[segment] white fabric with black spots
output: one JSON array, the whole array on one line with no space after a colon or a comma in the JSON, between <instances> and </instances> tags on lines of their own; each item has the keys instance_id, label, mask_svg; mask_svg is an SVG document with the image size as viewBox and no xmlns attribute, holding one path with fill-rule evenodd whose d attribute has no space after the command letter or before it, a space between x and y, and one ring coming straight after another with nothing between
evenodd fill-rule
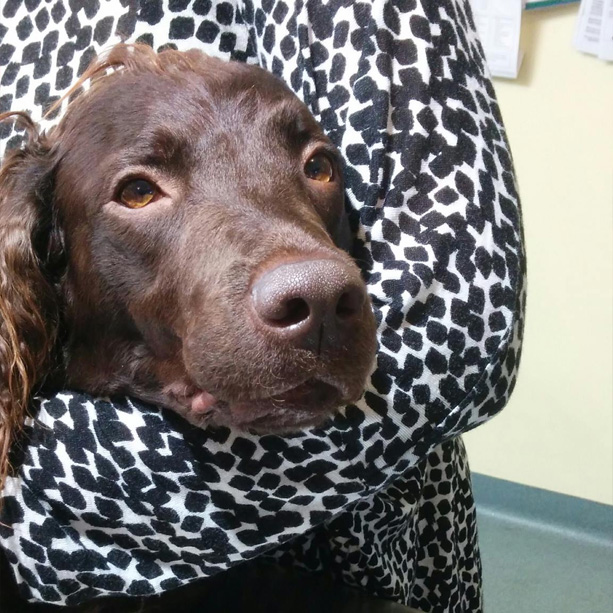
<instances>
[{"instance_id":1,"label":"white fabric with black spots","mask_svg":"<svg viewBox=\"0 0 613 613\"><path fill-rule=\"evenodd\" d=\"M105 594L154 594L221 571L253 556L266 555L281 563L330 572L346 582L428 613L479 613L482 602L475 515L464 449L458 435L489 419L504 407L515 382L520 352L525 292L521 219L510 151L467 0L322 1L112 0L5 0L0 11L0 110L30 110L37 121L100 51L121 40L146 42L157 49L170 44L180 49L198 48L222 58L258 63L283 78L310 109L346 158L347 210L356 237L355 256L363 268L378 320L379 356L362 401L343 410L329 425L290 436L253 436L225 429L196 430L171 413L127 398L110 401L68 391L36 400L38 420L30 424L19 472L5 487L0 542L28 599L71 605ZM0 148L18 146L21 136L9 124L0 126Z\"/></svg>"}]
</instances>

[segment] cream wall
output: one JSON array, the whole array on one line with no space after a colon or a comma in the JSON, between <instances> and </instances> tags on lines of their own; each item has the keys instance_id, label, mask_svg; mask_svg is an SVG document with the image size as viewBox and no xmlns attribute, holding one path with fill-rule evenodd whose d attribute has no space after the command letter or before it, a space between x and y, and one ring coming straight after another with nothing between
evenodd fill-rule
<instances>
[{"instance_id":1,"label":"cream wall","mask_svg":"<svg viewBox=\"0 0 613 613\"><path fill-rule=\"evenodd\" d=\"M613 157L613 65L575 51L571 41L578 7L574 6L525 13L522 26L522 48L527 52L517 81L495 80L495 85L514 156L523 209L528 258L528 312L523 357L517 387L509 405L500 416L465 437L473 471L613 505Z\"/></svg>"}]
</instances>

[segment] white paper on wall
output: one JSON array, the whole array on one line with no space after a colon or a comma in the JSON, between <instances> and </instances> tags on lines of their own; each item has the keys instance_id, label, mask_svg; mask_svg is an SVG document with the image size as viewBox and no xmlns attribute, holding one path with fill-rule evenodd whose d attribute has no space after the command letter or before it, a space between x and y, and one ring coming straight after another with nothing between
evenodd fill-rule
<instances>
[{"instance_id":1,"label":"white paper on wall","mask_svg":"<svg viewBox=\"0 0 613 613\"><path fill-rule=\"evenodd\" d=\"M603 19L603 26L601 31L600 44L598 54L599 58L609 61L613 61L613 0L609 0L605 3L605 7Z\"/></svg>"},{"instance_id":2,"label":"white paper on wall","mask_svg":"<svg viewBox=\"0 0 613 613\"><path fill-rule=\"evenodd\" d=\"M477 29L483 46L488 65L493 76L512 78L517 77L523 54L519 51L519 44L523 3L522 0L471 0L472 7Z\"/></svg>"},{"instance_id":3,"label":"white paper on wall","mask_svg":"<svg viewBox=\"0 0 613 613\"><path fill-rule=\"evenodd\" d=\"M574 45L579 51L595 55L605 60L613 61L613 0L581 0L580 8L574 35Z\"/></svg>"}]
</instances>

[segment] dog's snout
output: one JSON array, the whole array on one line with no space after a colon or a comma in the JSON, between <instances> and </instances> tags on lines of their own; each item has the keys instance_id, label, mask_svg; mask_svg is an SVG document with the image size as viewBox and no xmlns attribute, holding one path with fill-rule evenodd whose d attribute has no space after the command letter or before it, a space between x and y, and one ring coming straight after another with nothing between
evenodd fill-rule
<instances>
[{"instance_id":1,"label":"dog's snout","mask_svg":"<svg viewBox=\"0 0 613 613\"><path fill-rule=\"evenodd\" d=\"M319 351L324 344L342 342L351 332L351 323L361 315L366 298L365 288L356 266L332 259L319 259L284 263L261 274L252 287L251 298L258 324L264 326L269 334L303 348Z\"/></svg>"}]
</instances>

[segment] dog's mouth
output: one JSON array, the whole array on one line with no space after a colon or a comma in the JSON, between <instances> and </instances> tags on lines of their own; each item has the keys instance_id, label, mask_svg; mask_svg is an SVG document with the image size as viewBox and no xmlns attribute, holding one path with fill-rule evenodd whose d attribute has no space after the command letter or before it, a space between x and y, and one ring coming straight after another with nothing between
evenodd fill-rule
<instances>
[{"instance_id":1,"label":"dog's mouth","mask_svg":"<svg viewBox=\"0 0 613 613\"><path fill-rule=\"evenodd\" d=\"M334 409L351 400L338 386L319 379L311 378L297 385L257 396L253 398L229 399L218 398L204 390L193 387L186 388L181 396L174 394L175 398L188 410L187 419L200 425L229 425L257 432L275 433L286 432L307 426L319 424L327 418Z\"/></svg>"},{"instance_id":2,"label":"dog's mouth","mask_svg":"<svg viewBox=\"0 0 613 613\"><path fill-rule=\"evenodd\" d=\"M322 422L331 412L343 403L343 395L337 387L323 381L315 379L309 379L303 383L285 391L271 395L267 397L227 404L233 425L256 431L281 432Z\"/></svg>"}]
</instances>

